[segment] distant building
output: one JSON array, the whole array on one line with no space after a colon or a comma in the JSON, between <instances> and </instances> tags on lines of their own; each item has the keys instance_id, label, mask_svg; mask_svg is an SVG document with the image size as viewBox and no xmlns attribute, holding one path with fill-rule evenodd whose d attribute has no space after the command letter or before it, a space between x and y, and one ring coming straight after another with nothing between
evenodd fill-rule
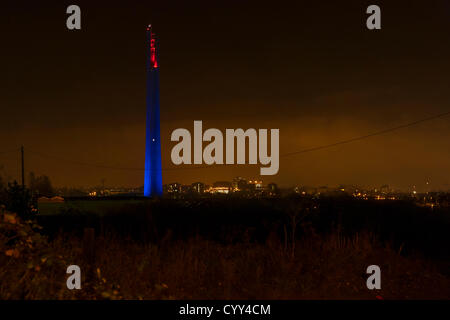
<instances>
[{"instance_id":1,"label":"distant building","mask_svg":"<svg viewBox=\"0 0 450 320\"><path fill-rule=\"evenodd\" d=\"M181 184L179 183L172 183L167 186L167 192L172 194L175 193L179 193L177 194L181 193Z\"/></svg>"},{"instance_id":2,"label":"distant building","mask_svg":"<svg viewBox=\"0 0 450 320\"><path fill-rule=\"evenodd\" d=\"M234 192L244 191L248 190L248 184L247 180L241 177L237 177L233 179L232 183L232 187Z\"/></svg>"},{"instance_id":3,"label":"distant building","mask_svg":"<svg viewBox=\"0 0 450 320\"><path fill-rule=\"evenodd\" d=\"M278 196L280 195L280 191L277 185L278 184L273 183L269 183L267 186L265 194L269 196Z\"/></svg>"},{"instance_id":4,"label":"distant building","mask_svg":"<svg viewBox=\"0 0 450 320\"><path fill-rule=\"evenodd\" d=\"M232 190L232 185L230 182L224 181L217 181L219 182L215 182L211 188L209 190L210 193L221 194L229 194Z\"/></svg>"},{"instance_id":5,"label":"distant building","mask_svg":"<svg viewBox=\"0 0 450 320\"><path fill-rule=\"evenodd\" d=\"M262 180L250 180L249 182L249 186L250 184L252 190L257 191L262 191L264 188L262 182Z\"/></svg>"},{"instance_id":6,"label":"distant building","mask_svg":"<svg viewBox=\"0 0 450 320\"><path fill-rule=\"evenodd\" d=\"M384 185L380 187L380 192L384 194L390 193L390 189L388 185Z\"/></svg>"},{"instance_id":7,"label":"distant building","mask_svg":"<svg viewBox=\"0 0 450 320\"><path fill-rule=\"evenodd\" d=\"M195 193L202 194L205 192L205 184L201 182L196 182L191 185L192 189Z\"/></svg>"},{"instance_id":8,"label":"distant building","mask_svg":"<svg viewBox=\"0 0 450 320\"><path fill-rule=\"evenodd\" d=\"M44 197L39 197L37 200L38 203L60 203L64 202L64 198L59 196L49 197L51 198L47 197L43 196Z\"/></svg>"},{"instance_id":9,"label":"distant building","mask_svg":"<svg viewBox=\"0 0 450 320\"><path fill-rule=\"evenodd\" d=\"M180 191L182 192L180 193L186 194L191 192L192 190L192 189L191 185L181 185Z\"/></svg>"}]
</instances>

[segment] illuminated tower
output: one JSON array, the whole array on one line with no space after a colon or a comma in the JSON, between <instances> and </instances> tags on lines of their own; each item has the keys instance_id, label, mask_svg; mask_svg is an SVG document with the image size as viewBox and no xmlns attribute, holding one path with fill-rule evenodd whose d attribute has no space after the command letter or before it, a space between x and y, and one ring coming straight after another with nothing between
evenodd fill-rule
<instances>
[{"instance_id":1,"label":"illuminated tower","mask_svg":"<svg viewBox=\"0 0 450 320\"><path fill-rule=\"evenodd\" d=\"M162 190L161 152L160 129L159 94L159 71L157 61L156 43L150 24L146 32L147 36L146 40L147 60L146 64L147 78L146 88L147 92L146 101L147 108L146 123L146 141L145 164L144 196L148 197L153 196L162 196Z\"/></svg>"}]
</instances>

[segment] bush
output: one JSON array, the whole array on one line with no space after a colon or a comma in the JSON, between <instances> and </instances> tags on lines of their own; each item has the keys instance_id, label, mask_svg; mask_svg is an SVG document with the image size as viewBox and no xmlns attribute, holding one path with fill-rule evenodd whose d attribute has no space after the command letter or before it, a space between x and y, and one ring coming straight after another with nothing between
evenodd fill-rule
<instances>
[{"instance_id":1,"label":"bush","mask_svg":"<svg viewBox=\"0 0 450 320\"><path fill-rule=\"evenodd\" d=\"M106 281L99 268L96 269L96 275L87 281L84 273L82 271L83 285L83 290L67 290L66 281L68 276L66 272L68 266L74 264L80 264L83 270L87 269L82 259L82 253L77 241L71 241L70 245L61 239L51 242L39 232L42 228L30 220L25 221L15 214L7 211L1 206L0 214L0 300L11 299L15 300L24 299L116 299L121 297L117 287L112 283Z\"/></svg>"},{"instance_id":2,"label":"bush","mask_svg":"<svg viewBox=\"0 0 450 320\"><path fill-rule=\"evenodd\" d=\"M37 211L36 206L36 202L33 198L29 189L23 187L17 183L17 180L12 183L8 183L8 187L3 191L1 196L0 203L3 204L8 211L17 213L21 218L25 219L29 219L34 217L34 215Z\"/></svg>"}]
</instances>

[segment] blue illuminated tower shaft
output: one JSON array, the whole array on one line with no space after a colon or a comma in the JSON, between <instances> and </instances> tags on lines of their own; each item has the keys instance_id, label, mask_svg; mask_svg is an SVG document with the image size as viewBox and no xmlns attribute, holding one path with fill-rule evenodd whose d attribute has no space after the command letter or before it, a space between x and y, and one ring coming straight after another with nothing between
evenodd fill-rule
<instances>
[{"instance_id":1,"label":"blue illuminated tower shaft","mask_svg":"<svg viewBox=\"0 0 450 320\"><path fill-rule=\"evenodd\" d=\"M150 197L153 196L162 196L162 190L161 152L160 129L159 93L159 70L157 62L156 47L154 36L149 25L147 29L147 86L146 88L147 92L146 103L147 107L146 124L146 138L145 167L144 196Z\"/></svg>"}]
</instances>

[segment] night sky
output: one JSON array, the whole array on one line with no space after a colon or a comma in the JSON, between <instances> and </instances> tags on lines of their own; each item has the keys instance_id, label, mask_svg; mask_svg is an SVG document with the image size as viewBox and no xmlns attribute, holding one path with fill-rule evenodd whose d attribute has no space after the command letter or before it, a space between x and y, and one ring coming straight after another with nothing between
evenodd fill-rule
<instances>
[{"instance_id":1,"label":"night sky","mask_svg":"<svg viewBox=\"0 0 450 320\"><path fill-rule=\"evenodd\" d=\"M273 1L269 3L242 1L120 1L71 2L63 1L2 1L0 5L1 70L0 85L0 152L17 149L24 144L26 157L26 170L48 175L56 186L84 186L99 185L104 177L107 186L139 186L143 184L143 170L130 170L144 167L145 125L145 27L151 22L159 44L162 159L164 168L172 169L170 133L177 128L193 129L193 120L203 120L203 128L280 128L280 155L349 139L450 111L450 2L444 0L418 1L393 1ZM429 181L432 189L450 189L450 116L386 134L327 149L280 158L280 169L278 175L261 177L264 182L275 182L282 186L355 184L377 186L384 184L405 189L415 185L420 189ZM259 165L224 166L193 170L163 170L163 183L229 180L236 176L259 178ZM17 180L19 172L19 151L0 154L3 174ZM82 13L82 31L69 31L66 27L66 7L71 4L80 5ZM382 12L382 30L370 31L366 28L366 7L378 3ZM131 169L125 170L81 165L72 162L79 162Z\"/></svg>"}]
</instances>

